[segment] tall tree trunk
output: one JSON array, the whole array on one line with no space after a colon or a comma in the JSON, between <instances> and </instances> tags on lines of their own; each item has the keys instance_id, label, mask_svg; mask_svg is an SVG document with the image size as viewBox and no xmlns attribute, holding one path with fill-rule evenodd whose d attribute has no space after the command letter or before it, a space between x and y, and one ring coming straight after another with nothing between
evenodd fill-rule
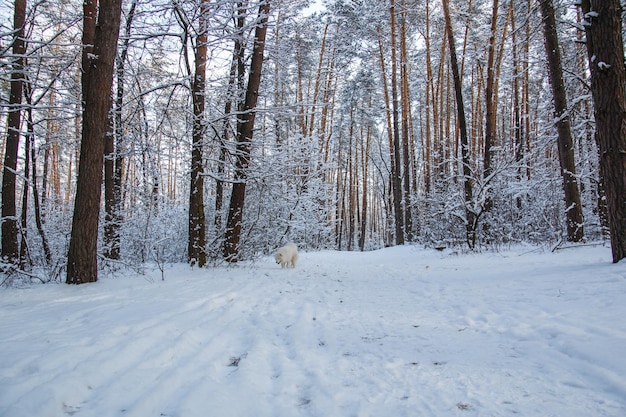
<instances>
[{"instance_id":1,"label":"tall tree trunk","mask_svg":"<svg viewBox=\"0 0 626 417\"><path fill-rule=\"evenodd\" d=\"M244 59L245 52L244 31L246 12L246 5L242 2L237 2L237 34L235 37L234 48L229 77L229 81L225 106L224 111L225 117L223 125L222 136L220 140L215 197L215 219L214 221L216 233L220 233L222 228L224 193L224 178L227 153L227 144L230 140L229 135L230 127L229 116L231 115L233 102L236 102L236 107L239 111L243 106L239 99L240 95L243 90L245 78L245 64Z\"/></svg>"},{"instance_id":2,"label":"tall tree trunk","mask_svg":"<svg viewBox=\"0 0 626 417\"><path fill-rule=\"evenodd\" d=\"M347 250L352 251L355 227L354 213L355 209L355 184L357 175L355 175L354 168L357 164L354 160L356 152L355 153L354 127L356 123L354 119L354 103L351 103L350 108L349 123L348 136L347 171L345 176L347 183L347 190L348 194L347 199L347 209L345 209L347 221Z\"/></svg>"},{"instance_id":3,"label":"tall tree trunk","mask_svg":"<svg viewBox=\"0 0 626 417\"><path fill-rule=\"evenodd\" d=\"M567 104L566 93L562 76L562 70L560 50L556 26L556 22L552 0L541 0L540 4L544 27L546 53L548 58L548 66L554 101L556 123L558 134L558 150L565 197L567 236L567 241L578 242L584 238L582 208L577 180L573 146Z\"/></svg>"},{"instance_id":4,"label":"tall tree trunk","mask_svg":"<svg viewBox=\"0 0 626 417\"><path fill-rule=\"evenodd\" d=\"M111 107L111 93L114 63L116 54L121 14L121 0L102 0L100 4L97 23L95 30L93 53L88 56L90 62L85 80L88 84L83 86L84 95L83 124L75 203L69 247L66 283L71 285L97 281L97 241L103 170L104 146L108 123L107 115Z\"/></svg>"},{"instance_id":5,"label":"tall tree trunk","mask_svg":"<svg viewBox=\"0 0 626 417\"><path fill-rule=\"evenodd\" d=\"M494 69L495 47L495 41L497 28L498 6L498 0L493 0L492 6L491 27L488 49L487 70L487 77L485 89L485 121L484 144L484 165L483 176L486 180L493 173L492 162L492 148L494 145L494 139L496 127L496 120L495 115L496 103L494 99L494 95L495 73Z\"/></svg>"},{"instance_id":6,"label":"tall tree trunk","mask_svg":"<svg viewBox=\"0 0 626 417\"><path fill-rule=\"evenodd\" d=\"M466 238L469 248L474 249L476 242L476 237L477 217L472 207L473 203L473 193L471 179L471 171L469 153L469 145L467 133L467 128L463 101L461 80L459 72L454 39L448 5L448 0L442 0L446 29L450 52L450 60L454 83L457 108L457 115L460 133L464 188L464 194L466 218Z\"/></svg>"},{"instance_id":7,"label":"tall tree trunk","mask_svg":"<svg viewBox=\"0 0 626 417\"><path fill-rule=\"evenodd\" d=\"M425 103L425 139L423 144L424 180L425 193L428 198L430 196L432 171L431 164L431 113L434 100L433 89L433 75L431 57L430 34L430 11L429 2L425 1L425 22L426 32L424 38L426 53L426 72L427 78L426 82Z\"/></svg>"},{"instance_id":8,"label":"tall tree trunk","mask_svg":"<svg viewBox=\"0 0 626 417\"><path fill-rule=\"evenodd\" d=\"M405 215L402 203L402 184L400 146L399 107L397 75L397 53L396 30L396 23L395 0L390 0L390 5L391 47L391 61L392 109L393 135L393 145L394 163L392 167L392 181L394 201L396 242L397 245L403 245L405 240Z\"/></svg>"},{"instance_id":9,"label":"tall tree trunk","mask_svg":"<svg viewBox=\"0 0 626 417\"><path fill-rule=\"evenodd\" d=\"M445 172L445 167L448 165L445 160L444 147L447 137L444 132L445 117L450 115L445 106L444 93L446 89L445 82L448 78L446 75L446 66L445 51L448 45L445 41L441 42L440 59L437 71L437 81L433 96L433 121L435 128L435 133L432 141L434 154L433 161L439 179L443 179Z\"/></svg>"},{"instance_id":10,"label":"tall tree trunk","mask_svg":"<svg viewBox=\"0 0 626 417\"><path fill-rule=\"evenodd\" d=\"M258 92L260 86L267 25L270 8L270 1L266 0L260 4L258 14L258 23L255 30L253 51L243 111L239 119L237 133L237 156L235 170L235 179L231 196L225 237L224 252L225 259L230 262L238 262L240 241L245 201L247 170L250 160L250 152L257 106Z\"/></svg>"},{"instance_id":11,"label":"tall tree trunk","mask_svg":"<svg viewBox=\"0 0 626 417\"><path fill-rule=\"evenodd\" d=\"M208 12L209 0L202 0L200 7L199 27L196 41L195 56L195 69L192 90L193 114L190 194L189 198L188 259L189 264L203 267L206 262L206 224L204 208L204 191L203 158L205 129L204 124L207 48L207 16Z\"/></svg>"},{"instance_id":12,"label":"tall tree trunk","mask_svg":"<svg viewBox=\"0 0 626 417\"><path fill-rule=\"evenodd\" d=\"M383 91L385 103L386 122L390 164L390 184L391 186L390 195L394 200L393 187L393 177L395 170L396 158L394 150L393 124L389 90L387 82L386 68L384 55L384 51L381 34L378 29L378 40L379 52L381 67L381 74L383 87ZM395 204L393 200L390 206L395 209ZM393 210L389 210L390 214Z\"/></svg>"},{"instance_id":13,"label":"tall tree trunk","mask_svg":"<svg viewBox=\"0 0 626 417\"><path fill-rule=\"evenodd\" d=\"M515 156L515 160L517 164L521 164L524 156L524 152L522 138L521 111L520 96L520 78L521 74L518 55L517 37L515 11L513 11L511 23L512 25L512 30L511 34L512 38L512 51L513 79L513 83L512 87L513 91L513 132ZM519 195L516 200L518 210L522 208L522 200ZM521 165L518 165L518 179L521 179Z\"/></svg>"},{"instance_id":14,"label":"tall tree trunk","mask_svg":"<svg viewBox=\"0 0 626 417\"><path fill-rule=\"evenodd\" d=\"M591 89L595 107L594 112L596 124L596 140L600 156L600 175L604 187L607 203L613 262L618 262L626 257L626 78L626 71L624 67L624 52L622 34L622 8L619 0L582 0L581 4L585 19L586 42L591 73Z\"/></svg>"},{"instance_id":15,"label":"tall tree trunk","mask_svg":"<svg viewBox=\"0 0 626 417\"><path fill-rule=\"evenodd\" d=\"M336 54L337 56L337 46L334 44L327 68L324 83L324 93L323 93L321 117L318 133L321 153L323 154L323 158L322 163L325 165L328 161L329 157L330 139L332 137L333 123L329 123L329 120L332 120L335 110L334 103L337 90L336 86L338 82L338 77L335 77L335 71L334 73ZM324 177L326 178L328 172L324 170Z\"/></svg>"},{"instance_id":16,"label":"tall tree trunk","mask_svg":"<svg viewBox=\"0 0 626 417\"><path fill-rule=\"evenodd\" d=\"M30 154L34 145L34 126L32 118L32 110L30 107L27 112L28 113L27 122L27 132L24 147L24 182L22 194L22 203L20 220L21 224L20 228L21 241L20 245L19 260L20 267L25 270L32 264L28 251L27 234L28 226L27 228L28 196L31 182L30 171ZM25 84L24 90L30 90ZM30 102L29 98L27 98L27 102ZM36 177L31 180L35 181Z\"/></svg>"},{"instance_id":17,"label":"tall tree trunk","mask_svg":"<svg viewBox=\"0 0 626 417\"><path fill-rule=\"evenodd\" d=\"M137 4L137 0L133 0L126 19L124 38L123 43L116 66L117 87L115 103L113 111L109 116L111 120L111 128L105 144L105 213L104 236L104 256L110 259L119 259L121 246L119 230L121 226L122 192L122 176L123 158L122 154L123 138L122 113L124 94L125 63L127 56L133 19Z\"/></svg>"},{"instance_id":18,"label":"tall tree trunk","mask_svg":"<svg viewBox=\"0 0 626 417\"><path fill-rule=\"evenodd\" d=\"M369 157L371 138L371 132L372 128L368 124L365 137L365 143L364 150L362 146L362 166L363 178L362 185L363 189L362 191L361 218L359 242L359 250L364 252L367 230L367 219L369 214L368 211L368 182L369 184L368 175ZM370 107L371 105L371 96L370 98Z\"/></svg>"},{"instance_id":19,"label":"tall tree trunk","mask_svg":"<svg viewBox=\"0 0 626 417\"><path fill-rule=\"evenodd\" d=\"M237 67L239 52L239 40L236 40L230 71L224 111L224 120L221 135L218 139L219 153L217 165L217 169L215 197L215 209L214 222L215 230L218 234L222 227L222 213L224 194L224 179L227 151L226 146L229 141L229 132L230 128L229 117L232 111L232 106L233 100L236 100L236 85Z\"/></svg>"},{"instance_id":20,"label":"tall tree trunk","mask_svg":"<svg viewBox=\"0 0 626 417\"><path fill-rule=\"evenodd\" d=\"M105 212L103 242L103 254L107 259L118 260L120 256L119 225L118 212L119 205L116 201L114 180L115 170L115 159L114 130L115 132L114 112L109 112L108 116L109 120L108 134L106 136L104 147L104 192Z\"/></svg>"},{"instance_id":21,"label":"tall tree trunk","mask_svg":"<svg viewBox=\"0 0 626 417\"><path fill-rule=\"evenodd\" d=\"M586 165L598 176L588 175L588 189L596 204L595 213L597 213L603 237L610 240L610 235L608 219L608 214L605 193L601 181L598 181L599 175L599 171L596 166L597 161L592 158L586 158ZM576 61L577 67L577 72L582 75L588 71L588 61L586 56L585 33L582 29L576 32L577 57ZM584 134L585 139L580 141L587 150L587 154L591 153L593 149L597 149L594 135L595 131L595 126L591 123L585 123ZM586 120L591 120L593 116L593 104L591 99L581 101L582 117ZM577 12L577 23L581 29L584 19L581 8ZM578 93L580 96L588 94L587 84L580 84ZM581 184L581 194L585 192Z\"/></svg>"},{"instance_id":22,"label":"tall tree trunk","mask_svg":"<svg viewBox=\"0 0 626 417\"><path fill-rule=\"evenodd\" d=\"M405 239L410 242L414 239L413 223L411 205L411 171L412 161L410 155L410 145L413 141L411 125L409 77L408 64L407 39L406 26L406 1L402 0L401 6L400 41L400 60L401 68L400 72L401 84L401 92L402 102L401 106L402 122L402 146L403 168L403 200L405 235Z\"/></svg>"},{"instance_id":23,"label":"tall tree trunk","mask_svg":"<svg viewBox=\"0 0 626 417\"><path fill-rule=\"evenodd\" d=\"M85 102L87 95L87 87L89 83L89 73L94 50L95 35L97 20L98 0L83 0L83 30L82 34L81 79L81 96L82 112L85 108Z\"/></svg>"},{"instance_id":24,"label":"tall tree trunk","mask_svg":"<svg viewBox=\"0 0 626 417\"><path fill-rule=\"evenodd\" d=\"M12 62L7 130L3 170L2 187L1 227L2 235L2 246L1 253L3 260L12 263L17 262L19 257L18 238L18 220L16 214L16 174L19 144L21 121L23 89L24 85L24 68L26 48L25 32L24 28L26 13L26 0L16 0L14 6L14 31L12 50Z\"/></svg>"},{"instance_id":25,"label":"tall tree trunk","mask_svg":"<svg viewBox=\"0 0 626 417\"><path fill-rule=\"evenodd\" d=\"M25 87L25 97L28 105L27 116L27 130L28 134L27 141L31 143L27 146L29 151L25 153L26 158L30 160L30 164L32 173L32 180L31 182L33 194L33 202L36 226L41 239L46 263L47 266L51 266L52 255L49 244L44 231L42 219L41 208L37 183L37 173L36 154L34 144L34 124L33 117L32 88L30 81L26 80Z\"/></svg>"},{"instance_id":26,"label":"tall tree trunk","mask_svg":"<svg viewBox=\"0 0 626 417\"><path fill-rule=\"evenodd\" d=\"M62 203L60 166L59 133L60 124L57 115L57 95L55 86L60 80L54 79L51 83L48 95L48 106L45 133L45 141L42 176L41 197L40 205L43 208L40 214L42 223L45 218L45 212L47 205L47 198L52 196L52 203L58 208ZM53 48L53 56L59 58L62 54L60 44L56 43ZM55 26L56 33L61 33L63 29L63 22L60 18ZM63 16L66 10L66 6L71 5L62 2L57 16ZM35 200L40 199L35 196Z\"/></svg>"},{"instance_id":27,"label":"tall tree trunk","mask_svg":"<svg viewBox=\"0 0 626 417\"><path fill-rule=\"evenodd\" d=\"M521 142L523 147L525 147L525 154L530 154L531 144L531 127L530 80L530 72L529 68L531 36L532 36L530 19L526 19L524 26L524 39L523 43L522 70L522 116L523 124L522 122ZM526 9L527 15L531 15L532 5L532 0L526 0ZM531 180L531 166L528 162L526 165L526 176L527 180Z\"/></svg>"},{"instance_id":28,"label":"tall tree trunk","mask_svg":"<svg viewBox=\"0 0 626 417\"><path fill-rule=\"evenodd\" d=\"M33 199L35 215L35 220L37 229L42 242L42 246L47 266L52 266L52 253L43 226L40 200L39 199L39 194L36 180L33 180ZM31 147L31 154L32 178L36 179L37 177L35 151Z\"/></svg>"},{"instance_id":29,"label":"tall tree trunk","mask_svg":"<svg viewBox=\"0 0 626 417\"><path fill-rule=\"evenodd\" d=\"M329 24L326 23L322 37L322 40L320 48L319 58L315 81L314 85L314 89L312 98L313 100L310 113L309 129L308 134L309 137L312 137L314 128L316 107L318 100L318 98L321 81L322 70L326 45L328 29Z\"/></svg>"},{"instance_id":30,"label":"tall tree trunk","mask_svg":"<svg viewBox=\"0 0 626 417\"><path fill-rule=\"evenodd\" d=\"M342 160L343 162L343 129L340 129L337 140L337 163L335 185L335 203L336 201L334 222L335 224L335 239L338 251L342 250L342 233L344 225L343 217L345 194L345 189L343 177Z\"/></svg>"}]
</instances>

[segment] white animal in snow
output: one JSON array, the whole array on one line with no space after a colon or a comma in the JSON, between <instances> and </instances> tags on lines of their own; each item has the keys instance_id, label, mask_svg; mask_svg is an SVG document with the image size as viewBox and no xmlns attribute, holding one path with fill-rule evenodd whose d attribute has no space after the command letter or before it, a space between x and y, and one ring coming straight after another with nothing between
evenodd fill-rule
<instances>
[{"instance_id":1,"label":"white animal in snow","mask_svg":"<svg viewBox=\"0 0 626 417\"><path fill-rule=\"evenodd\" d=\"M298 259L298 255L297 246L293 243L288 243L277 251L274 256L277 264L280 264L282 268L289 268L287 267L295 268Z\"/></svg>"}]
</instances>

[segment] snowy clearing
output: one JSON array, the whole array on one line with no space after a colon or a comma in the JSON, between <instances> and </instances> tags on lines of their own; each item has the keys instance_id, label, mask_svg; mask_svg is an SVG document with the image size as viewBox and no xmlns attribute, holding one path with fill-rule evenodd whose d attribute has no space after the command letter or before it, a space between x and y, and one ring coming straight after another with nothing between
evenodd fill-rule
<instances>
[{"instance_id":1,"label":"snowy clearing","mask_svg":"<svg viewBox=\"0 0 626 417\"><path fill-rule=\"evenodd\" d=\"M527 248L499 253L461 255L408 246L365 253L328 251L301 254L297 269L281 270L269 256L255 263L228 268L192 269L182 264L168 268L163 282L158 269L145 275L101 279L98 283L79 286L50 285L0 290L0 416L15 417L99 416L179 417L416 416L626 416L626 263L612 264L610 250L603 246L572 248L551 253Z\"/></svg>"}]
</instances>

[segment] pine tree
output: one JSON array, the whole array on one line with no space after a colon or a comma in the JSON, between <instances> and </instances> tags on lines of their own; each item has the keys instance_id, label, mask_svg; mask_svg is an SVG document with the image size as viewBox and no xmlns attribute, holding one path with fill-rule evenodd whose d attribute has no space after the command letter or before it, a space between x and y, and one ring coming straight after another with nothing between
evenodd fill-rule
<instances>
[{"instance_id":1,"label":"pine tree","mask_svg":"<svg viewBox=\"0 0 626 417\"><path fill-rule=\"evenodd\" d=\"M256 109L261 77L267 25L270 8L270 1L266 0L260 4L258 14L258 23L255 30L253 50L245 99L242 113L237 124L237 151L235 175L228 215L225 235L224 252L224 258L230 262L238 261L239 250L245 201L247 171L250 160L250 154L256 113Z\"/></svg>"},{"instance_id":2,"label":"pine tree","mask_svg":"<svg viewBox=\"0 0 626 417\"><path fill-rule=\"evenodd\" d=\"M622 35L622 8L619 0L582 0L581 5L585 20L586 43L591 74L591 87L594 104L594 113L596 125L595 135L600 158L600 175L606 196L613 262L618 262L626 257L626 71L624 67L624 51Z\"/></svg>"},{"instance_id":3,"label":"pine tree","mask_svg":"<svg viewBox=\"0 0 626 417\"><path fill-rule=\"evenodd\" d=\"M16 174L19 144L23 93L25 78L24 66L26 47L25 32L24 28L26 15L26 0L16 0L14 7L14 31L12 53L13 53L11 75L8 118L2 184L2 207L1 211L2 247L2 258L11 263L17 262L19 256L18 241L18 222L16 208Z\"/></svg>"},{"instance_id":4,"label":"pine tree","mask_svg":"<svg viewBox=\"0 0 626 417\"><path fill-rule=\"evenodd\" d=\"M558 134L558 150L565 197L567 236L567 241L578 242L584 238L582 208L577 180L574 156L574 149L569 120L566 93L562 76L562 69L560 49L556 27L556 22L552 0L542 0L540 4L544 27L546 53L548 57L549 71L550 78L554 101L556 123Z\"/></svg>"},{"instance_id":5,"label":"pine tree","mask_svg":"<svg viewBox=\"0 0 626 417\"><path fill-rule=\"evenodd\" d=\"M204 139L205 133L204 122L207 49L207 17L209 0L202 0L200 11L199 27L195 55L195 71L192 88L193 116L192 148L191 163L191 178L189 202L189 221L188 260L191 265L205 266L206 260L206 223L204 209L204 187L203 164Z\"/></svg>"},{"instance_id":6,"label":"pine tree","mask_svg":"<svg viewBox=\"0 0 626 417\"><path fill-rule=\"evenodd\" d=\"M94 30L93 43L93 53L87 54L83 62L89 66L83 68L86 72L83 78L83 123L77 186L68 255L67 274L66 282L71 285L97 281L97 243L103 169L105 136L108 129L108 114L111 107L111 91L121 13L121 0L102 0L99 5L97 20ZM91 16L86 13L84 17L86 21Z\"/></svg>"}]
</instances>

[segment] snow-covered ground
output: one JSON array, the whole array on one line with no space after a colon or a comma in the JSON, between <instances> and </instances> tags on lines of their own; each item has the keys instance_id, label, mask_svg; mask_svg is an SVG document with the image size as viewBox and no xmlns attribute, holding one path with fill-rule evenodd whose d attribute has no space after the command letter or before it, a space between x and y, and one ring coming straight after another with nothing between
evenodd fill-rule
<instances>
[{"instance_id":1,"label":"snow-covered ground","mask_svg":"<svg viewBox=\"0 0 626 417\"><path fill-rule=\"evenodd\" d=\"M24 289L0 289L0 417L120 416L137 417L225 417L370 416L374 417L431 416L564 416L571 417L626 416L626 263L612 264L609 249L601 246L564 249L553 253L527 248L495 253L461 255L409 246L364 253L328 251L302 254L296 270L282 270L268 257L254 263L228 268L193 269L183 264L167 268L164 282L158 270L137 276L102 277L99 283L79 286L39 285Z\"/></svg>"}]
</instances>

